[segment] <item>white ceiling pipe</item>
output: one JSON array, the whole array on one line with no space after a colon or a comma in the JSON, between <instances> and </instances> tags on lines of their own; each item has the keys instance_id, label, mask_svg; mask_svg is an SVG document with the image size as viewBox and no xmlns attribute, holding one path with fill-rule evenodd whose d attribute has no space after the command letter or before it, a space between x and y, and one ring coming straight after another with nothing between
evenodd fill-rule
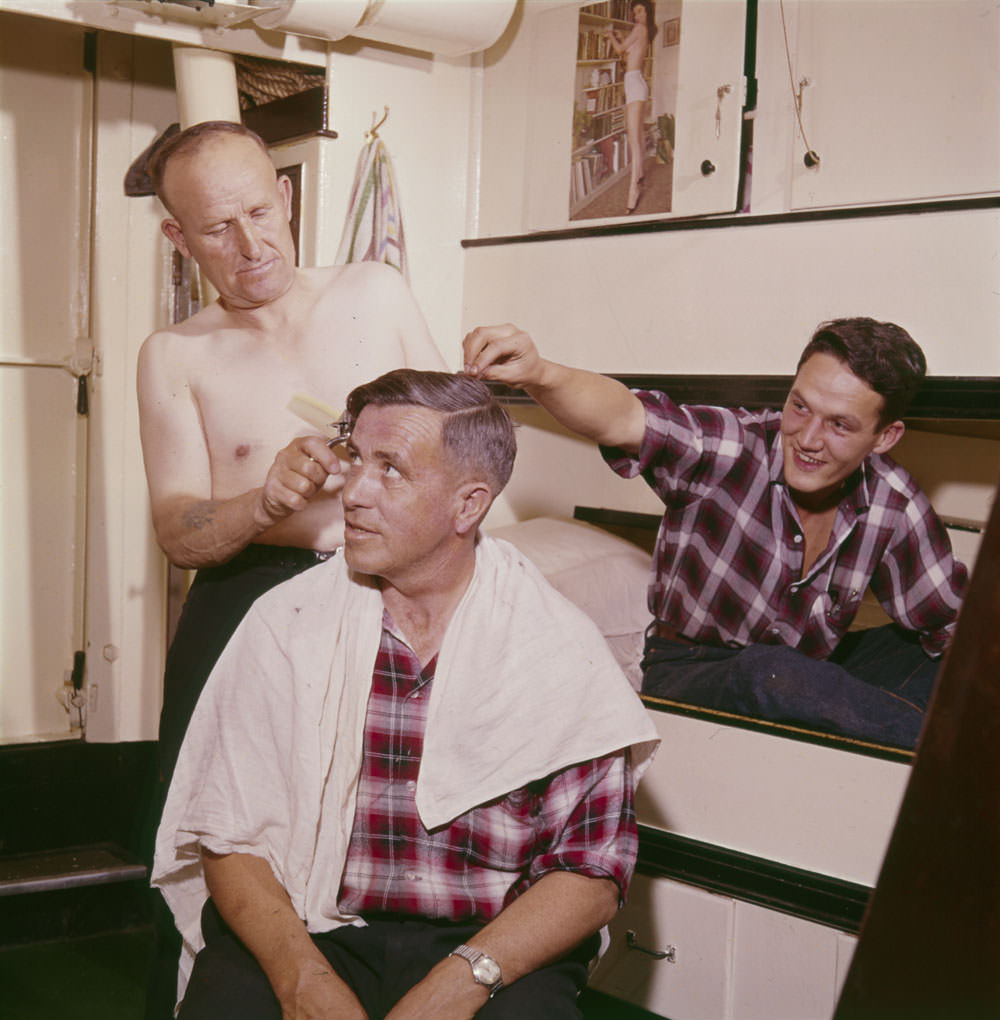
<instances>
[{"instance_id":1,"label":"white ceiling pipe","mask_svg":"<svg viewBox=\"0 0 1000 1020\"><path fill-rule=\"evenodd\" d=\"M174 44L173 59L180 125L182 129L208 120L223 120L237 122L241 120L234 59L232 54L197 46Z\"/></svg>"},{"instance_id":2,"label":"white ceiling pipe","mask_svg":"<svg viewBox=\"0 0 1000 1020\"><path fill-rule=\"evenodd\" d=\"M251 0L254 5L272 8L253 19L261 28L274 28L289 33L327 39L333 41L349 36L452 56L484 50L500 37L512 15L517 0L331 0Z\"/></svg>"},{"instance_id":3,"label":"white ceiling pipe","mask_svg":"<svg viewBox=\"0 0 1000 1020\"><path fill-rule=\"evenodd\" d=\"M340 40L351 34L356 26L362 19L369 4L367 0L250 0L250 6L262 7L262 13L252 18L253 23L261 28L279 30L283 32L334 41Z\"/></svg>"}]
</instances>

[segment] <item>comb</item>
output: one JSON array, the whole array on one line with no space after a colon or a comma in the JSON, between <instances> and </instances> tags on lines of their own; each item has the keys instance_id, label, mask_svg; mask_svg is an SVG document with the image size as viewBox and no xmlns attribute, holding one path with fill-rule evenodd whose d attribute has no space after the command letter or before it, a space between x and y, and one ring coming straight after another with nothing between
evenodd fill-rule
<instances>
[{"instance_id":1,"label":"comb","mask_svg":"<svg viewBox=\"0 0 1000 1020\"><path fill-rule=\"evenodd\" d=\"M286 408L327 437L327 445L331 447L349 438L350 428L344 412L339 412L321 400L305 393L297 392L289 402Z\"/></svg>"}]
</instances>

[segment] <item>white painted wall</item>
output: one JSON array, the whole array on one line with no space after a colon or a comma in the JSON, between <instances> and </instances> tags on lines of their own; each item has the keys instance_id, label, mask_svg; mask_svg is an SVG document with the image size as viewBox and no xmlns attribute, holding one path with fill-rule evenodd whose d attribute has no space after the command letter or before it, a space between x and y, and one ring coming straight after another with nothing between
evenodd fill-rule
<instances>
[{"instance_id":1,"label":"white painted wall","mask_svg":"<svg viewBox=\"0 0 1000 1020\"><path fill-rule=\"evenodd\" d=\"M924 348L932 375L996 376L1000 370L1000 210L996 208L851 219L812 220L515 243L466 249L463 331L488 323L513 321L534 336L544 356L604 372L789 374L814 327L825 319L842 315L869 315L903 324ZM852 201L885 201L885 151L875 163L856 151L847 188L842 153L851 143L851 118L861 121L857 92L838 110L822 62L822 33L833 23L850 37L878 33L880 69L866 102L877 112L864 121L892 120L892 162L899 200L982 191L985 176L1000 190L1000 129L989 104L974 99L985 75L996 84L997 60L977 61L969 76L956 36L994 55L998 51L1000 14L979 0L957 5L946 0L886 5L849 0L831 4L785 1L794 74L813 73L815 86L825 85L822 118L811 121L810 145L825 139L829 163L841 154L836 182L810 199L789 79L780 6L777 0L761 0L758 19L757 74L759 87L754 136L751 214L771 216L848 195ZM595 450L563 433L542 411L518 409L520 459L505 500L491 518L497 524L541 513L567 514L582 503L656 512L658 504L641 482L623 482L604 468ZM532 17L553 5L528 5L500 43L486 54L486 90L492 115L483 125L484 164L507 157L508 177L491 178L491 206L480 213L480 237L514 235L524 230L519 156L531 162L525 143L529 59ZM947 437L936 445L953 474L934 483L950 496L944 512L984 521L992 494L983 495L983 473L963 453L962 441ZM949 104L968 92L968 102L952 145L927 148L921 130L927 79ZM925 48L944 18L949 30L933 67L912 60L908 39ZM895 41L885 30L905 7L907 30ZM916 442L908 442L900 459L927 463ZM984 454L995 479L1000 473L996 444ZM874 59L868 45L858 55L860 72ZM531 165L528 175L549 173L546 165ZM688 13L708 0L685 0ZM977 168L971 184L964 157ZM923 164L936 157L936 178ZM519 115L503 118L506 104ZM824 166L812 179L826 181Z\"/></svg>"},{"instance_id":2,"label":"white painted wall","mask_svg":"<svg viewBox=\"0 0 1000 1020\"><path fill-rule=\"evenodd\" d=\"M545 173L526 149L523 93L480 123L478 102L484 77L513 51L510 35L486 56L482 76L476 58L438 58L416 51L349 42L329 48L333 124L341 138L322 145L325 222L315 227L311 241L316 261L327 261L336 249L356 159L373 114L391 108L382 134L393 158L400 189L415 294L447 360L456 366L461 333L479 323L512 320L529 329L553 358L605 371L787 373L814 324L834 314L869 314L898 320L923 344L935 374L1000 375L998 213L961 211L868 220L776 224L460 249L462 236L505 232L502 208L523 198L516 172L493 194L498 206L480 207L475 200L481 165L489 159L523 173ZM167 43L151 39L158 26L144 22L138 36L108 34L96 100L97 144L92 320L99 356L92 428L87 620L90 683L96 687L88 737L107 741L155 739L164 644L164 560L153 542L138 440L134 383L135 358L143 337L166 320L167 248L157 229L160 213L153 199L125 199L120 185L126 167L176 115L166 72ZM677 717L661 719L667 739L639 801L643 820L698 838L862 882L873 882L908 769L806 745L789 745L801 778L794 791L800 814L768 803L769 782L788 773L788 759L761 753L749 734ZM521 409L520 459L507 497L493 514L493 523L570 510L576 502L657 511L658 503L642 483L616 480L589 445L566 435L536 409ZM762 0L759 42L761 95L755 133L753 213L790 210L797 151L775 0ZM995 448L985 439L971 458L936 437L916 454L947 513L984 518ZM741 996L761 1015L775 1016L773 989L752 956L735 956L724 985L704 989L704 995ZM761 795L749 800L732 778L732 761L752 762ZM322 64L327 49L296 41L289 56ZM776 922L743 910L746 931L766 935ZM254 33L241 33L248 50L272 52ZM17 187L8 159L0 163L4 188ZM114 5L61 5L67 10L91 6L110 19ZM514 74L512 87L527 91L531 75ZM961 468L957 478L939 470L943 461ZM511 27L514 37L525 25L523 9Z\"/></svg>"},{"instance_id":3,"label":"white painted wall","mask_svg":"<svg viewBox=\"0 0 1000 1020\"><path fill-rule=\"evenodd\" d=\"M355 164L373 114L391 113L381 133L393 158L401 196L414 292L448 362L457 366L460 336L482 322L513 320L529 329L551 357L601 370L685 372L786 372L813 325L829 315L864 313L898 320L923 343L935 374L999 374L997 212L956 212L886 219L786 224L558 241L461 250L463 236L501 232L509 198L493 188L488 206L476 202L482 165L512 165L511 182L524 172L544 173L525 147L524 92L490 108L484 123L479 105L485 81L501 67L511 88L528 89L523 46L516 41L533 13L561 4L523 3L505 37L482 58L450 58L349 40L326 47L309 40L286 40L278 51L267 34L232 32L245 50L330 65L331 121L340 138L322 144L323 223L309 225L315 261L328 261L337 247ZM175 116L169 81L146 70L164 60L168 45L149 36L213 42L223 35L158 27L145 17L129 34L106 33L112 52L99 88L97 226L92 304L102 372L95 380L95 455L90 507L93 536L88 573L91 680L99 686L89 731L95 739L146 739L155 736L163 642L163 562L152 540L135 420L133 359L144 336L167 318L164 302L168 250L157 229L160 213L153 199L125 199L120 180L128 164ZM524 409L519 464L506 500L495 509L492 524L548 512L568 513L576 502L656 510L658 505L642 484L619 481L603 467L594 449L558 431L539 411ZM759 42L761 97L756 127L753 212L778 212L790 209L795 142L775 0L762 0ZM79 18L79 5L20 3L29 13ZM111 19L111 5L90 5L94 16Z\"/></svg>"},{"instance_id":4,"label":"white painted wall","mask_svg":"<svg viewBox=\"0 0 1000 1020\"><path fill-rule=\"evenodd\" d=\"M108 106L100 108L99 153L103 152L101 202L95 278L95 312L101 320L104 353L101 412L94 424L98 431L97 464L91 503L93 509L90 679L100 689L89 720L88 740L156 739L164 648L163 600L165 565L152 536L138 436L135 397L135 359L143 338L166 318L165 297L169 250L157 227L162 214L155 199L126 199L119 193L123 170L175 116L170 91L147 97L128 74L122 82L105 84ZM332 46L333 126L339 138L310 143L310 157L321 162L321 219L308 227L310 253L316 262L331 262L338 246L356 163L373 115L390 106L390 117L380 132L392 157L399 186L414 293L445 356L456 365L459 341L461 258L460 239L465 230L471 71L468 58L435 58L429 54L349 42ZM118 46L131 47L131 37L117 35ZM278 155L298 158L295 146Z\"/></svg>"},{"instance_id":5,"label":"white painted wall","mask_svg":"<svg viewBox=\"0 0 1000 1020\"><path fill-rule=\"evenodd\" d=\"M997 256L1000 210L911 215L888 218L778 224L534 242L470 249L466 252L465 330L487 323L514 322L532 334L544 355L559 361L603 372L789 374L817 323L839 315L868 315L901 323L923 345L932 375L1000 375L1000 260ZM544 512L568 515L576 503L656 512L659 504L642 482L624 482L605 468L593 447L567 436L541 411L520 409L519 460L502 511L517 519ZM978 491L941 511L985 521L989 505ZM953 437L940 441L953 451L948 457L952 488L963 485L961 444ZM994 454L994 481L1000 474L1000 455ZM981 474L967 484L980 486Z\"/></svg>"},{"instance_id":6,"label":"white painted wall","mask_svg":"<svg viewBox=\"0 0 1000 1020\"><path fill-rule=\"evenodd\" d=\"M141 343L152 330L171 321L168 307L170 260L158 226L162 214L153 198L127 198L121 183L130 164L177 115L168 45L115 32L100 35L95 110L95 229L91 287L95 341L101 362L94 383L88 503L87 639L88 681L91 691L86 738L92 741L153 739L156 735L165 640L165 600L166 566L153 535L139 441L135 383L136 360Z\"/></svg>"},{"instance_id":7,"label":"white painted wall","mask_svg":"<svg viewBox=\"0 0 1000 1020\"><path fill-rule=\"evenodd\" d=\"M158 229L163 212L154 198L126 198L121 184L129 164L178 116L172 82L171 40L222 43L223 34L167 25L127 8L114 17L111 5L15 4L19 13L3 15L22 24L53 27L52 19L99 27L100 66L92 96L96 131L94 177L94 241L91 277L81 276L82 298L64 287L55 293L51 273L36 272L31 306L40 315L47 306L88 302L98 359L90 423L85 623L89 684L88 739L100 741L156 739L165 643L165 562L152 533L138 433L134 362L146 335L169 321L170 248ZM328 47L301 40L275 50L254 33L236 32L224 38L251 52L324 63L329 58L332 89L330 125L340 137L312 144L311 158L319 162L314 200L324 213L305 225L312 261L332 261L338 246L357 159L374 114L391 113L380 133L391 154L399 186L414 293L447 360L458 367L460 338L462 255L459 240L465 235L476 58L434 56L429 53L348 40ZM16 662L5 661L5 677L20 673L26 712L7 729L11 736L34 738L57 728L65 714L55 701L51 677L39 694L35 670L15 670ZM44 628L58 622L60 662L72 663L73 574L68 573L64 598L36 610L31 625ZM84 237L52 204L54 223L18 222L9 237ZM9 156L0 163L7 199L2 208L17 220L19 165ZM39 723L32 706L41 699L56 706ZM80 174L80 159L52 161ZM23 527L8 515L4 525L14 531ZM22 272L29 263L18 257L11 268ZM4 440L18 438L8 428Z\"/></svg>"},{"instance_id":8,"label":"white painted wall","mask_svg":"<svg viewBox=\"0 0 1000 1020\"><path fill-rule=\"evenodd\" d=\"M839 315L868 315L901 323L923 345L933 375L996 376L1000 371L1000 211L994 208L861 218L727 224L705 229L532 240L466 248L463 329L509 320L530 331L547 357L601 372L788 374L817 323ZM909 775L909 766L663 713L655 713L664 742L639 791L637 810L644 824L862 884L874 885ZM849 958L850 940L829 930L801 934L801 924L743 907L732 931L731 968L704 975L697 967L669 969L657 980L611 972L607 987L649 1007L675 1017L829 1017ZM660 513L661 504L641 480L623 481L606 468L593 446L565 432L537 407L517 408L519 459L504 502L493 510L492 524L547 514L568 516L576 503ZM802 143L795 123L778 2L761 0L758 38L759 101L755 123L751 213L763 216L790 213L803 194ZM986 521L1000 474L1000 441L912 432L899 451L944 514ZM510 152L511 178L497 191L499 206L481 214L481 237L516 234L517 158L526 128L522 121L500 119L484 123L483 160ZM630 909L650 917L663 936L673 893L639 885ZM755 958L755 943L769 931L801 950L791 968L777 943L774 957ZM688 935L711 934L714 905L698 904ZM942 52L932 74L940 82L964 60L954 49ZM890 102L890 115L920 119L904 88ZM792 45L811 4L787 2ZM936 17L951 4L906 5L911 17ZM846 3L858 34L866 31L864 3ZM984 114L981 128L1000 152L996 119ZM524 47L508 35L505 52L523 55ZM944 174L956 152L940 150ZM493 62L506 57L487 53L487 81ZM891 64L891 39L879 54ZM915 198L911 188L900 186L899 198ZM928 196L922 167L919 195ZM515 90L510 104L524 108Z\"/></svg>"},{"instance_id":9,"label":"white painted wall","mask_svg":"<svg viewBox=\"0 0 1000 1020\"><path fill-rule=\"evenodd\" d=\"M426 53L347 41L330 48L331 102L337 141L327 146L329 165L324 184L328 192L326 221L321 228L317 261L332 262L340 240L356 164L367 131L389 106L389 117L379 132L389 152L398 184L413 291L446 361L457 369L460 357L462 254L459 241L466 235L467 188L470 171L470 133L473 117L474 57L436 57Z\"/></svg>"},{"instance_id":10,"label":"white painted wall","mask_svg":"<svg viewBox=\"0 0 1000 1020\"><path fill-rule=\"evenodd\" d=\"M83 647L84 501L87 485L87 420L77 414L77 383L69 368L87 371L90 334L89 267L91 241L90 193L91 83L82 66L83 32L72 26L54 25L43 35L32 32L31 20L0 14L0 179L6 184L0 191L0 670L0 741L15 741L41 733L63 738L79 732L79 714L67 710L74 653Z\"/></svg>"}]
</instances>

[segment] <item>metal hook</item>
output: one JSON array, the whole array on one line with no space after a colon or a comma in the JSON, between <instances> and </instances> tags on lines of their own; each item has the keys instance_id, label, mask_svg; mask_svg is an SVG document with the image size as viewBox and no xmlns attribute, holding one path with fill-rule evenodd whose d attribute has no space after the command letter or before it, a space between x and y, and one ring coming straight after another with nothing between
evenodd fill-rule
<instances>
[{"instance_id":1,"label":"metal hook","mask_svg":"<svg viewBox=\"0 0 1000 1020\"><path fill-rule=\"evenodd\" d=\"M798 88L795 94L795 103L797 112L801 115L802 109L804 89L812 85L813 81L808 77L802 77L798 83Z\"/></svg>"},{"instance_id":2,"label":"metal hook","mask_svg":"<svg viewBox=\"0 0 1000 1020\"><path fill-rule=\"evenodd\" d=\"M370 142L378 137L378 130L387 120L389 113L389 108L386 104L384 108L384 115L376 124L376 115L373 111L372 120L372 126L366 134L365 139Z\"/></svg>"},{"instance_id":3,"label":"metal hook","mask_svg":"<svg viewBox=\"0 0 1000 1020\"><path fill-rule=\"evenodd\" d=\"M634 930L630 929L626 931L626 944L628 949L635 950L650 956L658 960L665 960L671 963L676 963L676 946L670 945L664 950L654 950L639 944L636 934Z\"/></svg>"},{"instance_id":4,"label":"metal hook","mask_svg":"<svg viewBox=\"0 0 1000 1020\"><path fill-rule=\"evenodd\" d=\"M717 106L715 116L715 131L717 140L720 136L721 132L722 104L724 97L733 92L732 84L726 83L717 87Z\"/></svg>"}]
</instances>

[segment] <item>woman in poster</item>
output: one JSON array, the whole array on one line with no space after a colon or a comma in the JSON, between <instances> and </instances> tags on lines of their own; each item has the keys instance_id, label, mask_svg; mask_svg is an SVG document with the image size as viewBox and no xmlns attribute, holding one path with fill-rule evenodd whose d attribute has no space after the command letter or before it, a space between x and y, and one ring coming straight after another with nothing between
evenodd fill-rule
<instances>
[{"instance_id":1,"label":"woman in poster","mask_svg":"<svg viewBox=\"0 0 1000 1020\"><path fill-rule=\"evenodd\" d=\"M643 118L645 104L650 95L642 72L653 39L657 30L652 0L635 0L631 7L632 29L624 38L618 29L608 26L605 31L615 52L622 58L625 64L624 84L626 109L626 125L631 162L631 175L626 211L631 214L638 204L644 172Z\"/></svg>"}]
</instances>

